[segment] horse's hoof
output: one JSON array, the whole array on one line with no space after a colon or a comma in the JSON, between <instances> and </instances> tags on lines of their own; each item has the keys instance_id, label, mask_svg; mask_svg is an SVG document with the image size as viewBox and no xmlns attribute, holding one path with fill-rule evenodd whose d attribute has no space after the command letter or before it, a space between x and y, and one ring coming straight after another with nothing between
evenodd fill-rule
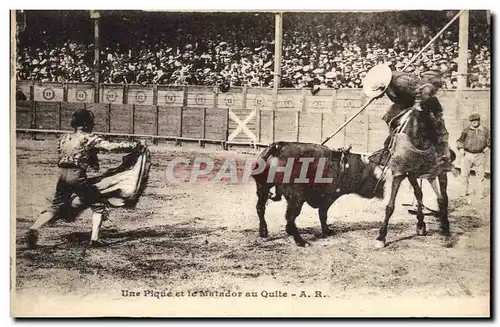
<instances>
[{"instance_id":1,"label":"horse's hoof","mask_svg":"<svg viewBox=\"0 0 500 327\"><path fill-rule=\"evenodd\" d=\"M324 238L331 236L332 236L336 233L334 231L328 228L329 229L322 230L322 235L320 235Z\"/></svg>"},{"instance_id":2,"label":"horse's hoof","mask_svg":"<svg viewBox=\"0 0 500 327\"><path fill-rule=\"evenodd\" d=\"M449 230L441 230L440 233L443 237L451 237L451 234Z\"/></svg>"},{"instance_id":3,"label":"horse's hoof","mask_svg":"<svg viewBox=\"0 0 500 327\"><path fill-rule=\"evenodd\" d=\"M454 247L457 242L457 239L452 237L451 235L446 235L448 236L441 236L441 241L443 246L447 248L451 248Z\"/></svg>"},{"instance_id":4,"label":"horse's hoof","mask_svg":"<svg viewBox=\"0 0 500 327\"><path fill-rule=\"evenodd\" d=\"M259 233L260 237L265 238L269 237L268 236L268 231L266 230L260 230Z\"/></svg>"},{"instance_id":5,"label":"horse's hoof","mask_svg":"<svg viewBox=\"0 0 500 327\"><path fill-rule=\"evenodd\" d=\"M377 248L380 249L380 248L384 248L386 244L385 245L385 241L380 240L376 240L374 245L376 249Z\"/></svg>"},{"instance_id":6,"label":"horse's hoof","mask_svg":"<svg viewBox=\"0 0 500 327\"><path fill-rule=\"evenodd\" d=\"M310 247L311 245L310 243L304 240L302 241L300 241L296 242L296 245L300 247Z\"/></svg>"}]
</instances>

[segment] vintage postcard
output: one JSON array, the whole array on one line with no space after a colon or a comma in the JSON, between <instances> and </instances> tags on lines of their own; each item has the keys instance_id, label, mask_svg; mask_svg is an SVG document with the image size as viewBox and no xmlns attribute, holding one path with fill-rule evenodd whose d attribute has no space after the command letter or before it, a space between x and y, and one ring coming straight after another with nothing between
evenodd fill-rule
<instances>
[{"instance_id":1,"label":"vintage postcard","mask_svg":"<svg viewBox=\"0 0 500 327\"><path fill-rule=\"evenodd\" d=\"M489 10L268 11L62 10L20 10L11 10L11 201L11 316L20 317L491 317L491 288L490 152L491 146L491 26Z\"/></svg>"}]
</instances>

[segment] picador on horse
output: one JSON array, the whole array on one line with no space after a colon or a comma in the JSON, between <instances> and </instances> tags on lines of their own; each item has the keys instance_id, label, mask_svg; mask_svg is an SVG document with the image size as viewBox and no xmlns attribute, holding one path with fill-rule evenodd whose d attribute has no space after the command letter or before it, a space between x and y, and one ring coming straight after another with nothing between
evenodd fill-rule
<instances>
[{"instance_id":1,"label":"picador on horse","mask_svg":"<svg viewBox=\"0 0 500 327\"><path fill-rule=\"evenodd\" d=\"M392 172L391 194L385 212L385 218L376 240L378 246L385 246L389 220L393 213L397 194L403 180L407 178L413 188L415 197L417 201L417 222L416 231L417 235L426 235L426 229L423 211L423 195L422 190L416 179L427 179L436 194L439 208L437 215L440 221L440 231L443 236L449 237L450 233L448 215L447 172L453 172L453 154L448 145L448 135L443 118L443 109L436 95L438 90L442 83L440 74L433 72L423 74L419 77L407 73L391 71L388 65L383 64L374 67L368 73L363 84L365 94L373 99L379 98L386 93L393 103L382 119L388 124L390 132L383 149L375 152L370 158L372 162L385 168L389 167Z\"/></svg>"},{"instance_id":2,"label":"picador on horse","mask_svg":"<svg viewBox=\"0 0 500 327\"><path fill-rule=\"evenodd\" d=\"M435 139L433 140L437 154L438 161L437 164L442 172L451 171L453 167L452 162L451 154L448 143L448 134L443 117L443 109L439 101L436 96L438 89L442 86L441 73L433 71L422 73L420 77L412 74L396 71L392 71L388 65L384 64L373 67L367 75L363 86L364 92L368 97L379 98L386 94L393 103L382 119L386 122L389 128L389 135L384 144L384 148L375 152L369 159L377 164L386 165L391 155L391 151L394 141L394 136L405 122L409 115L405 115L411 110L426 111L430 113L431 117L432 126L430 126L435 132Z\"/></svg>"}]
</instances>

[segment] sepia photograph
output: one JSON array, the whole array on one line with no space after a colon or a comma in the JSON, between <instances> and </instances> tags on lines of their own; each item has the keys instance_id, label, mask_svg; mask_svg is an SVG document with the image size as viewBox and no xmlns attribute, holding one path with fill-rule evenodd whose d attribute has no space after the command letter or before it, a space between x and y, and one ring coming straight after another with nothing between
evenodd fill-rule
<instances>
[{"instance_id":1,"label":"sepia photograph","mask_svg":"<svg viewBox=\"0 0 500 327\"><path fill-rule=\"evenodd\" d=\"M492 99L491 82L492 24L490 10L395 10L252 10L10 10L11 78L10 121L11 131L10 304L12 317L403 317L492 317L491 162Z\"/></svg>"}]
</instances>

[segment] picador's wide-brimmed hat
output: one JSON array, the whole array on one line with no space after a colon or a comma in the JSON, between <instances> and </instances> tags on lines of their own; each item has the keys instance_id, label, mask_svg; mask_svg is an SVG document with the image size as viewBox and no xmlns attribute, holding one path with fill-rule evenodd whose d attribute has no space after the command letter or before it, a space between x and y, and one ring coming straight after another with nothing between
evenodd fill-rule
<instances>
[{"instance_id":1,"label":"picador's wide-brimmed hat","mask_svg":"<svg viewBox=\"0 0 500 327\"><path fill-rule=\"evenodd\" d=\"M380 64L370 69L363 80L363 91L366 96L370 98L375 98L383 94L389 85L391 81L392 77L392 72L388 64Z\"/></svg>"}]
</instances>

